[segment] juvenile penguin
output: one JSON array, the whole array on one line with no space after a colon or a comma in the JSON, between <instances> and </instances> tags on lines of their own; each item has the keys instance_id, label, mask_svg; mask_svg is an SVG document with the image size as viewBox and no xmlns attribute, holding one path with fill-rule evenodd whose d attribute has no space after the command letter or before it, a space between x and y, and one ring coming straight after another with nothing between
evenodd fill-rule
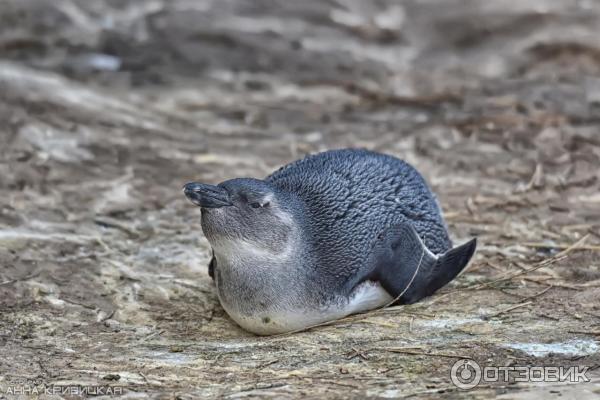
<instances>
[{"instance_id":1,"label":"juvenile penguin","mask_svg":"<svg viewBox=\"0 0 600 400\"><path fill-rule=\"evenodd\" d=\"M230 317L246 330L263 335L299 330L355 313L378 308L395 301L401 304L413 303L433 293L456 277L468 263L477 247L475 239L453 248L437 201L424 179L412 166L394 157L364 150L345 149L329 151L304 158L281 168L263 180L248 178L231 179L216 185L193 182L185 185L184 192L190 201L201 208L201 223L203 231L213 250L213 257L209 265L209 273L215 282L219 300Z\"/></svg>"}]
</instances>

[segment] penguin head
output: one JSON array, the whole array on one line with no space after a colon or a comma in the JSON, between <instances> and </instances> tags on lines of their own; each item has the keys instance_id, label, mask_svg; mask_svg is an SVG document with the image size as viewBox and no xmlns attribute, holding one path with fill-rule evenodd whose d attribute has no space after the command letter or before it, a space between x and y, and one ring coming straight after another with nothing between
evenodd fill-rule
<instances>
[{"instance_id":1,"label":"penguin head","mask_svg":"<svg viewBox=\"0 0 600 400\"><path fill-rule=\"evenodd\" d=\"M276 253L287 246L290 233L293 227L293 219L291 215L286 209L283 195L274 187L265 181L251 178L239 178L226 181L216 185L193 182L184 185L184 193L190 201L201 208L201 220L204 233L214 249L240 247L241 244L249 245L256 249L261 249Z\"/></svg>"}]
</instances>

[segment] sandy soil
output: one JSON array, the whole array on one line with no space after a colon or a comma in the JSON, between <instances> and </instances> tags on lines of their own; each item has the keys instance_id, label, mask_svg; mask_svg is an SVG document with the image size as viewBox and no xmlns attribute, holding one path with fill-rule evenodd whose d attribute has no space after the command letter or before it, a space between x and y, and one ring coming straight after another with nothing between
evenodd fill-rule
<instances>
[{"instance_id":1,"label":"sandy soil","mask_svg":"<svg viewBox=\"0 0 600 400\"><path fill-rule=\"evenodd\" d=\"M597 398L600 393L600 213L600 4L590 1L545 0L447 1L223 1L1 0L0 5L0 365L0 398L19 385L99 385L125 388L123 398L373 397L456 398ZM437 191L455 241L477 236L481 245L469 270L448 288L419 304L360 315L302 333L266 338L253 336L235 326L220 307L207 271L209 248L199 225L199 211L182 197L181 184L193 179L212 182L240 176L262 177L279 166L309 153L340 147L363 147L393 154L415 164ZM484 366L589 366L587 384L483 383L467 393L454 387L449 377L452 364L467 356Z\"/></svg>"}]
</instances>

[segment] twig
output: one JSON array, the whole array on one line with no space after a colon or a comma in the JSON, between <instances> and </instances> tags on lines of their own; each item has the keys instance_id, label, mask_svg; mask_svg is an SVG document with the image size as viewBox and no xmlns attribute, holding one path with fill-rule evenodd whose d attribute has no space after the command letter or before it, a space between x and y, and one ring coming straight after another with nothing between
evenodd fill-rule
<instances>
[{"instance_id":1,"label":"twig","mask_svg":"<svg viewBox=\"0 0 600 400\"><path fill-rule=\"evenodd\" d=\"M553 264L566 258L570 252L582 245L588 238L590 234L587 234L566 249L558 253L553 256L538 263L532 267L508 274L502 277L490 281L455 289L442 294L436 298L432 299L429 303L429 305L436 303L445 298L452 293L469 290L478 290L492 285L496 283L508 281L516 277L521 276Z\"/></svg>"},{"instance_id":2,"label":"twig","mask_svg":"<svg viewBox=\"0 0 600 400\"><path fill-rule=\"evenodd\" d=\"M348 356L347 355L348 359L353 359L358 356L359 357L364 360L368 360L368 356L367 356L359 349L352 347L352 351Z\"/></svg>"},{"instance_id":3,"label":"twig","mask_svg":"<svg viewBox=\"0 0 600 400\"><path fill-rule=\"evenodd\" d=\"M502 310L493 314L485 316L488 318L493 318L498 316L502 314L516 309L522 307L529 305L533 303L532 301L528 301L526 302L517 304Z\"/></svg>"},{"instance_id":4,"label":"twig","mask_svg":"<svg viewBox=\"0 0 600 400\"><path fill-rule=\"evenodd\" d=\"M528 273L533 272L539 269L553 264L566 258L566 255L562 255L559 257L554 257L550 259L546 259L533 267L515 272L506 275L506 276L498 278L488 282L484 282L480 284L477 284L463 288L456 289L455 291L470 290L477 290L498 283L512 280L514 278L524 275Z\"/></svg>"},{"instance_id":5,"label":"twig","mask_svg":"<svg viewBox=\"0 0 600 400\"><path fill-rule=\"evenodd\" d=\"M545 282L551 279L555 279L554 278L553 276L541 276L537 275L539 276L526 276L521 279L541 284L545 284Z\"/></svg>"},{"instance_id":6,"label":"twig","mask_svg":"<svg viewBox=\"0 0 600 400\"><path fill-rule=\"evenodd\" d=\"M559 249L567 249L571 246L567 244L549 244L541 242L526 242L520 244L529 247L536 248ZM600 251L600 246L596 245L582 245L572 250L583 250Z\"/></svg>"},{"instance_id":7,"label":"twig","mask_svg":"<svg viewBox=\"0 0 600 400\"><path fill-rule=\"evenodd\" d=\"M526 277L522 279L530 281L540 284L546 284L551 285L557 287L573 290L580 290L580 286L575 284L571 284L558 282L549 282L543 281L545 282L541 282L538 280L527 279ZM554 279L552 278L547 278L550 279Z\"/></svg>"},{"instance_id":8,"label":"twig","mask_svg":"<svg viewBox=\"0 0 600 400\"><path fill-rule=\"evenodd\" d=\"M13 279L2 282L0 282L0 286L8 285L19 281L23 281L28 280L32 278L37 277L42 272L36 272L29 275L23 276L25 277L17 278Z\"/></svg>"},{"instance_id":9,"label":"twig","mask_svg":"<svg viewBox=\"0 0 600 400\"><path fill-rule=\"evenodd\" d=\"M600 285L600 280L597 279L595 280L583 283L574 283L570 284L558 283L552 283L553 285L558 286L562 285L567 288L576 289L578 289L584 287L599 287Z\"/></svg>"},{"instance_id":10,"label":"twig","mask_svg":"<svg viewBox=\"0 0 600 400\"><path fill-rule=\"evenodd\" d=\"M476 284L468 287L456 289L455 291L466 290L473 289L474 290L500 282L510 280L516 277L524 275L537 270L544 267L551 265L566 258L569 253L580 246L586 241L590 234L586 234L586 235L576 242L564 250L550 258L544 260L540 262L536 265L530 268L508 274L508 276L498 278L489 282L485 282L480 284Z\"/></svg>"},{"instance_id":11,"label":"twig","mask_svg":"<svg viewBox=\"0 0 600 400\"><path fill-rule=\"evenodd\" d=\"M76 305L92 310L96 310L97 308L97 307L82 303L66 298L62 298L61 300L71 304Z\"/></svg>"},{"instance_id":12,"label":"twig","mask_svg":"<svg viewBox=\"0 0 600 400\"><path fill-rule=\"evenodd\" d=\"M551 284L550 285L550 286L533 295L521 299L522 302L533 299L542 295L555 286Z\"/></svg>"},{"instance_id":13,"label":"twig","mask_svg":"<svg viewBox=\"0 0 600 400\"><path fill-rule=\"evenodd\" d=\"M277 359L275 359L263 363L257 366L256 369L261 369L279 362L281 360Z\"/></svg>"},{"instance_id":14,"label":"twig","mask_svg":"<svg viewBox=\"0 0 600 400\"><path fill-rule=\"evenodd\" d=\"M396 324L387 323L383 322L370 320L364 319L360 320L357 320L356 322L381 326L388 328L398 329L398 325Z\"/></svg>"},{"instance_id":15,"label":"twig","mask_svg":"<svg viewBox=\"0 0 600 400\"><path fill-rule=\"evenodd\" d=\"M592 331L588 331L570 330L572 331L568 331L568 333L581 334L592 335L596 336L600 336L600 330Z\"/></svg>"},{"instance_id":16,"label":"twig","mask_svg":"<svg viewBox=\"0 0 600 400\"><path fill-rule=\"evenodd\" d=\"M131 238L136 238L140 236L139 232L125 224L117 220L111 218L105 217L96 217L93 221L97 224L104 227L113 228L120 230L127 234Z\"/></svg>"},{"instance_id":17,"label":"twig","mask_svg":"<svg viewBox=\"0 0 600 400\"><path fill-rule=\"evenodd\" d=\"M138 374L143 378L146 383L149 383L148 379L144 373L140 371L137 371Z\"/></svg>"},{"instance_id":18,"label":"twig","mask_svg":"<svg viewBox=\"0 0 600 400\"><path fill-rule=\"evenodd\" d=\"M103 318L98 321L98 323L102 323L106 321L111 318L115 314L116 310L116 308L115 308L108 314Z\"/></svg>"},{"instance_id":19,"label":"twig","mask_svg":"<svg viewBox=\"0 0 600 400\"><path fill-rule=\"evenodd\" d=\"M108 253L112 253L113 251L106 243L102 238L98 237L95 238L95 239L99 245L100 244L104 249L104 250L108 252Z\"/></svg>"},{"instance_id":20,"label":"twig","mask_svg":"<svg viewBox=\"0 0 600 400\"><path fill-rule=\"evenodd\" d=\"M140 343L144 342L151 338L155 336L160 335L165 332L164 330L160 330L152 333L140 339L139 342Z\"/></svg>"},{"instance_id":21,"label":"twig","mask_svg":"<svg viewBox=\"0 0 600 400\"><path fill-rule=\"evenodd\" d=\"M420 355L437 357L454 358L470 358L462 355L456 355L444 353L423 352L412 350L404 348L379 348L374 348L371 350L378 350L391 352L396 353L414 355Z\"/></svg>"},{"instance_id":22,"label":"twig","mask_svg":"<svg viewBox=\"0 0 600 400\"><path fill-rule=\"evenodd\" d=\"M560 319L556 317L543 313L537 313L538 316L556 321L560 321Z\"/></svg>"},{"instance_id":23,"label":"twig","mask_svg":"<svg viewBox=\"0 0 600 400\"><path fill-rule=\"evenodd\" d=\"M405 394L402 395L402 398L408 398L416 396L425 395L423 394L441 393L445 393L455 391L457 390L456 386L447 386L445 387L439 387L432 389L428 389L414 392Z\"/></svg>"}]
</instances>

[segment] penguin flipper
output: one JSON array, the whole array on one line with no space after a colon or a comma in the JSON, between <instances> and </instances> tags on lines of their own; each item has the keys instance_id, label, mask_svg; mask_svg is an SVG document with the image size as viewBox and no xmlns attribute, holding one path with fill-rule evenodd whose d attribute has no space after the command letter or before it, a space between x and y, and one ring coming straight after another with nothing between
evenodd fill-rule
<instances>
[{"instance_id":1,"label":"penguin flipper","mask_svg":"<svg viewBox=\"0 0 600 400\"><path fill-rule=\"evenodd\" d=\"M208 265L208 272L209 276L213 279L214 282L214 275L217 262L213 252L213 254L212 257Z\"/></svg>"},{"instance_id":2,"label":"penguin flipper","mask_svg":"<svg viewBox=\"0 0 600 400\"><path fill-rule=\"evenodd\" d=\"M430 295L454 279L466 266L470 260L476 248L476 238L436 256L429 251L410 223L401 223L387 229L378 239L373 249L372 258L375 269L372 277L378 280L385 290L401 304L410 304Z\"/></svg>"}]
</instances>

